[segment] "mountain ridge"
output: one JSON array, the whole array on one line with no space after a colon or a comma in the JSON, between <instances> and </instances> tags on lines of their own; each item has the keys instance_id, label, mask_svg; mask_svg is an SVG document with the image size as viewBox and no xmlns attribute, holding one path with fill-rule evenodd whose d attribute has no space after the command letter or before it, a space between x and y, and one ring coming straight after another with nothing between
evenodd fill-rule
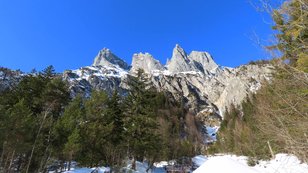
<instances>
[{"instance_id":1,"label":"mountain ridge","mask_svg":"<svg viewBox=\"0 0 308 173\"><path fill-rule=\"evenodd\" d=\"M118 66L124 70L135 71L139 68L143 69L147 73L151 73L158 70L160 71L164 71L166 70L172 74L183 72L188 72L192 71L204 73L214 73L219 67L215 62L210 54L206 52L198 51L193 51L188 55L183 48L178 44L176 44L171 58L165 65L162 64L149 53L135 53L132 58L132 62L130 66L122 59L113 54L110 49L106 48L101 49L93 62L92 66L110 66L114 65Z\"/></svg>"},{"instance_id":2,"label":"mountain ridge","mask_svg":"<svg viewBox=\"0 0 308 173\"><path fill-rule=\"evenodd\" d=\"M223 67L216 64L210 53L198 51L192 51L189 55L177 44L173 50L172 59L164 66L149 53L144 53L134 54L131 66L125 66L121 67L118 63L123 61L117 61L107 60L108 56L97 56L95 59L97 66L87 66L76 70L64 71L63 78L69 82L71 90L72 96L82 93L85 96L89 96L92 90L103 90L110 94L116 89L122 94L126 94L128 87L126 81L128 75L134 75L139 68L144 70L154 87L159 91L166 92L176 100L184 103L185 107L196 115L204 124L208 132L217 130L225 112L229 108L231 104L238 105L249 95L256 92L262 85L262 81L270 81L273 68L270 64L248 65L243 65L237 68ZM113 54L112 57L118 57ZM101 58L99 62L97 57Z\"/></svg>"}]
</instances>

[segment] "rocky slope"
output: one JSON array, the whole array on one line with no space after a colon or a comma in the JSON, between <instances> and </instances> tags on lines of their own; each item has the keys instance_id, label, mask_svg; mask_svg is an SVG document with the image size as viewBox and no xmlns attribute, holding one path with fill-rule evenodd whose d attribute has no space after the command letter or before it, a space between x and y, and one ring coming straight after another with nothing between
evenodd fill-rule
<instances>
[{"instance_id":1,"label":"rocky slope","mask_svg":"<svg viewBox=\"0 0 308 173\"><path fill-rule=\"evenodd\" d=\"M24 74L22 72L18 71L14 71L7 68L1 67L0 68L0 92L5 91L7 89L9 89L17 84L21 79Z\"/></svg>"},{"instance_id":2,"label":"rocky slope","mask_svg":"<svg viewBox=\"0 0 308 173\"><path fill-rule=\"evenodd\" d=\"M197 115L204 123L208 127L217 127L225 111L232 104L239 105L244 98L249 94L257 91L261 86L262 81L266 80L270 80L273 67L269 65L244 65L236 68L222 67L217 65L209 53L194 51L188 54L177 44L173 50L172 58L164 66L150 54L146 53L134 54L131 67L126 63L115 55L108 49L101 50L95 59L93 65L70 71L65 71L62 77L70 83L72 95L80 93L88 97L92 89L103 90L110 93L115 89L119 90L124 95L126 91L126 87L125 80L127 75L133 75L139 68L144 70L148 75L153 84L158 90L167 92L176 99L183 102L185 106Z\"/></svg>"}]
</instances>

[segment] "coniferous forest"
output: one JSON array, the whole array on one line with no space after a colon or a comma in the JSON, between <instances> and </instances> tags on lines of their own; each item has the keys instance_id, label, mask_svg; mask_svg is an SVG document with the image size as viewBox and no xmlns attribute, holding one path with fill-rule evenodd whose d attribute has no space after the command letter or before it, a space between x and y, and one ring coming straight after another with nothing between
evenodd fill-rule
<instances>
[{"instance_id":1,"label":"coniferous forest","mask_svg":"<svg viewBox=\"0 0 308 173\"><path fill-rule=\"evenodd\" d=\"M89 98L78 96L71 99L68 86L54 71L51 65L41 72L32 73L23 77L19 83L2 92L0 96L1 150L1 158L0 162L4 172L10 172L14 170L18 172L44 172L48 167L53 166L59 169L70 169L71 161L77 161L80 166L92 167L102 165L107 165L117 169L124 165L127 158L134 161L146 159L150 165L157 161L178 158L182 156L193 156L199 151L197 138L192 134L186 133L183 120L185 115L185 111L180 104L170 99L163 93L158 92L151 87L144 73L140 70L136 76L130 76L128 81L129 91L126 96L120 96L116 90L110 96L102 91L93 91ZM181 137L184 133L185 138Z\"/></svg>"}]
</instances>

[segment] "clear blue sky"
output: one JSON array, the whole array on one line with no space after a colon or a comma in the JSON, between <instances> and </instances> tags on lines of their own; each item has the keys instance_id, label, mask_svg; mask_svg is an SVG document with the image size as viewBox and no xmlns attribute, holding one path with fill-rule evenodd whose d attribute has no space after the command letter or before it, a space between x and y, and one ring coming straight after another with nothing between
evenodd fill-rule
<instances>
[{"instance_id":1,"label":"clear blue sky","mask_svg":"<svg viewBox=\"0 0 308 173\"><path fill-rule=\"evenodd\" d=\"M264 58L266 54L250 39L255 31L261 39L268 39L272 32L270 26L264 22L264 14L260 14L250 5L248 0L17 0L0 0L0 66L29 71L33 68L40 70L49 65L54 65L58 72L68 69L74 69L91 64L98 51L104 47L111 49L114 53L130 64L133 53L140 52L149 52L164 64L167 58L170 58L175 44L179 43L188 53L193 50L207 51L212 54L216 62L221 65L234 67L253 60Z\"/></svg>"}]
</instances>

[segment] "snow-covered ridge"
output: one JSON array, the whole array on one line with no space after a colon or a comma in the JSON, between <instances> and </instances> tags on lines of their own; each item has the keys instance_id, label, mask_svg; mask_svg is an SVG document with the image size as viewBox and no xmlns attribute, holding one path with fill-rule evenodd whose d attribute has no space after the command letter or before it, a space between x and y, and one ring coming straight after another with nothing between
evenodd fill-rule
<instances>
[{"instance_id":1,"label":"snow-covered ridge","mask_svg":"<svg viewBox=\"0 0 308 173\"><path fill-rule=\"evenodd\" d=\"M128 71L123 69L116 65L107 66L103 65L105 66L87 66L76 70L72 70L71 73L75 73L77 75L73 78L76 80L80 80L85 79L87 80L92 77L95 76L103 78L108 78L112 77L119 78L125 77L128 73Z\"/></svg>"}]
</instances>

